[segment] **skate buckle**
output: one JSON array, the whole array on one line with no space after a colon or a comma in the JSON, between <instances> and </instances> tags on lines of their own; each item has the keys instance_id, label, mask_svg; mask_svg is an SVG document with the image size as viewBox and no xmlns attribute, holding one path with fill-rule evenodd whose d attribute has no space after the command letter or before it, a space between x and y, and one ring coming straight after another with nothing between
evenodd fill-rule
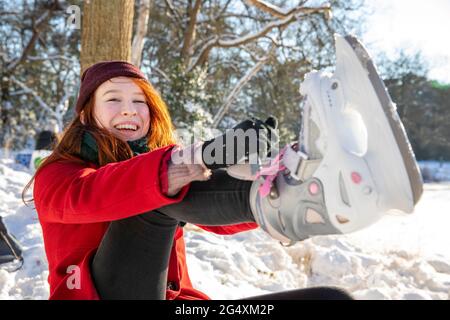
<instances>
[{"instance_id":1,"label":"skate buckle","mask_svg":"<svg viewBox=\"0 0 450 320\"><path fill-rule=\"evenodd\" d=\"M302 180L306 167L305 159L308 160L308 155L298 150L293 150L292 145L288 145L285 151L283 158L283 163L285 167L289 170L290 174L294 179L298 180Z\"/></svg>"}]
</instances>

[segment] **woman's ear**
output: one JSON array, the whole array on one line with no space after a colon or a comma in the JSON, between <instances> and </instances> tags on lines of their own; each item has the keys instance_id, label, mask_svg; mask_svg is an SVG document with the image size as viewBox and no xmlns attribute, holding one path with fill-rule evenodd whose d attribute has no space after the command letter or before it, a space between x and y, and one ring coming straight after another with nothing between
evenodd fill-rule
<instances>
[{"instance_id":1,"label":"woman's ear","mask_svg":"<svg viewBox=\"0 0 450 320\"><path fill-rule=\"evenodd\" d=\"M84 126L85 124L85 116L84 111L81 111L80 116L80 121Z\"/></svg>"}]
</instances>

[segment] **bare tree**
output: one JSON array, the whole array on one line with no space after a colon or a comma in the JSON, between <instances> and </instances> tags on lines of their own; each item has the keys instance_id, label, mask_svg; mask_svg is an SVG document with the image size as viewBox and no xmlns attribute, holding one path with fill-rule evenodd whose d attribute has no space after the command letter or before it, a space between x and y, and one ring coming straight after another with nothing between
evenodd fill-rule
<instances>
[{"instance_id":1,"label":"bare tree","mask_svg":"<svg viewBox=\"0 0 450 320\"><path fill-rule=\"evenodd\" d=\"M133 64L139 67L141 63L142 57L142 52L146 38L145 37L147 33L148 29L148 24L150 9L150 0L140 0L139 4L139 8L137 20L137 27L133 38L131 54L131 60Z\"/></svg>"},{"instance_id":2,"label":"bare tree","mask_svg":"<svg viewBox=\"0 0 450 320\"><path fill-rule=\"evenodd\" d=\"M270 58L274 51L274 44L270 49L268 54L263 57L258 59L257 63L242 77L234 87L226 99L223 105L221 106L213 120L212 127L216 129L220 122L228 111L236 97L239 93L244 85L255 75Z\"/></svg>"},{"instance_id":3,"label":"bare tree","mask_svg":"<svg viewBox=\"0 0 450 320\"><path fill-rule=\"evenodd\" d=\"M0 42L1 122L0 143L6 136L13 137L18 146L22 140L16 138L21 131L32 134L37 122L39 127L52 120L62 127L60 114L68 105L73 106L80 73L88 66L98 61L116 59L126 60L141 66L162 93L169 106L176 124L184 124L188 127L195 121L202 121L209 126L227 126L249 112L261 115L276 110L286 122L299 116L295 106L299 103L298 81L307 70L329 65L332 58L332 35L336 28L348 26L348 17L341 12L362 10L353 3L364 0L345 0L316 1L310 6L307 1L284 2L277 0L192 0L137 1L129 0L69 0L29 1L23 0L24 8L5 2L0 5ZM64 9L70 5L83 6L82 29L67 29L63 24L67 16ZM329 21L332 9L335 18ZM81 57L79 48L81 40Z\"/></svg>"},{"instance_id":4,"label":"bare tree","mask_svg":"<svg viewBox=\"0 0 450 320\"><path fill-rule=\"evenodd\" d=\"M201 0L196 0L193 6L189 6L188 11L188 17L189 21L184 34L184 38L183 45L181 51L181 57L183 61L187 63L189 61L188 58L191 53L191 47L195 40L196 31L196 27L198 15L201 7Z\"/></svg>"},{"instance_id":5,"label":"bare tree","mask_svg":"<svg viewBox=\"0 0 450 320\"><path fill-rule=\"evenodd\" d=\"M32 10L24 4L22 10L2 11L2 38L0 45L0 124L2 130L0 133L0 144L7 148L12 144L12 140L18 132L17 118L21 119L22 109L13 108L11 101L16 92L15 89L18 86L22 91L17 90L23 95L29 95L33 92L35 97L39 97L43 103L43 101L37 93L29 88L26 84L18 80L15 75L27 73L28 65L33 59L32 55L38 45L45 47L46 32L48 32L49 22L55 15L62 10L61 1L55 0L44 3L38 3ZM4 37L9 32L9 36Z\"/></svg>"},{"instance_id":6,"label":"bare tree","mask_svg":"<svg viewBox=\"0 0 450 320\"><path fill-rule=\"evenodd\" d=\"M268 23L258 30L242 36L235 36L230 39L227 39L223 36L216 36L204 44L194 60L189 66L189 70L191 70L197 66L205 63L208 59L210 53L213 48L230 48L242 46L248 44L266 36L270 32L275 29L285 29L290 24L295 22L301 17L316 14L323 14L328 19L331 14L331 9L328 4L323 6L315 7L305 7L300 5L283 13L282 10L274 6L270 6L265 2L257 0L246 1L251 5L263 10L276 17L277 19L269 23Z\"/></svg>"},{"instance_id":7,"label":"bare tree","mask_svg":"<svg viewBox=\"0 0 450 320\"><path fill-rule=\"evenodd\" d=\"M220 93L222 100L219 104L209 110L213 115L211 125L216 128L228 113L232 110L232 106L246 85L265 65L269 63L278 50L286 47L282 40L286 36L283 32L291 26L308 19L321 19L327 22L331 16L331 6L327 3L315 6L306 6L304 1L299 1L297 5L282 8L261 0L233 0L211 1L187 0L165 0L164 3L158 2L154 3L152 26L149 30L149 37L163 45L145 53L151 54L150 61L155 61L155 55L159 58L158 63L152 63L151 68L161 75L170 73L166 66L172 65L174 61L180 61L181 65L176 72L186 79L191 78L185 75L197 73L197 69L207 69L211 79L211 83L217 82L217 76L221 76ZM175 88L167 88L167 95L174 95L178 97L187 91L185 87L175 84ZM164 21L160 30L155 21ZM176 102L178 98L173 98L178 107L184 108ZM162 77L163 81L167 81L167 77ZM176 88L181 88L180 92L176 92ZM178 80L171 79L171 81L177 83ZM184 80L186 84L191 83Z\"/></svg>"}]
</instances>

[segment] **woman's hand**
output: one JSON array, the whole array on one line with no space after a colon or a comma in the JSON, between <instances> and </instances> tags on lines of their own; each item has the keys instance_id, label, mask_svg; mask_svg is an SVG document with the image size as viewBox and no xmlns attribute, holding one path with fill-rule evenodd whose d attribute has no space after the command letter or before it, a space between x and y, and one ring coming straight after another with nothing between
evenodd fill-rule
<instances>
[{"instance_id":1,"label":"woman's hand","mask_svg":"<svg viewBox=\"0 0 450 320\"><path fill-rule=\"evenodd\" d=\"M200 142L184 148L176 147L172 150L171 159L169 160L167 173L168 185L167 196L173 196L179 192L181 188L193 181L205 181L209 179L211 175L211 171L204 165L201 158L202 142Z\"/></svg>"},{"instance_id":2,"label":"woman's hand","mask_svg":"<svg viewBox=\"0 0 450 320\"><path fill-rule=\"evenodd\" d=\"M244 163L258 164L257 159L263 160L271 156L273 150L277 151L279 139L277 132L278 121L275 117L271 116L264 121L254 118L248 119L241 122L232 128L228 130L223 134L205 142L202 147L203 151L203 161L209 169L227 168L232 165Z\"/></svg>"}]
</instances>

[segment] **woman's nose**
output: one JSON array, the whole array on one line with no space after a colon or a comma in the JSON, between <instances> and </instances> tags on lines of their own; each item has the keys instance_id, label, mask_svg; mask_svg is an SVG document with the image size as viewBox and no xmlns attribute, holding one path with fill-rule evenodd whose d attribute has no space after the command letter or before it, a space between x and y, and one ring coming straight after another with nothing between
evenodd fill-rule
<instances>
[{"instance_id":1,"label":"woman's nose","mask_svg":"<svg viewBox=\"0 0 450 320\"><path fill-rule=\"evenodd\" d=\"M129 103L124 103L124 104L121 111L122 115L127 116L131 115L133 116L137 114L137 111L133 103L131 102L127 102Z\"/></svg>"}]
</instances>

